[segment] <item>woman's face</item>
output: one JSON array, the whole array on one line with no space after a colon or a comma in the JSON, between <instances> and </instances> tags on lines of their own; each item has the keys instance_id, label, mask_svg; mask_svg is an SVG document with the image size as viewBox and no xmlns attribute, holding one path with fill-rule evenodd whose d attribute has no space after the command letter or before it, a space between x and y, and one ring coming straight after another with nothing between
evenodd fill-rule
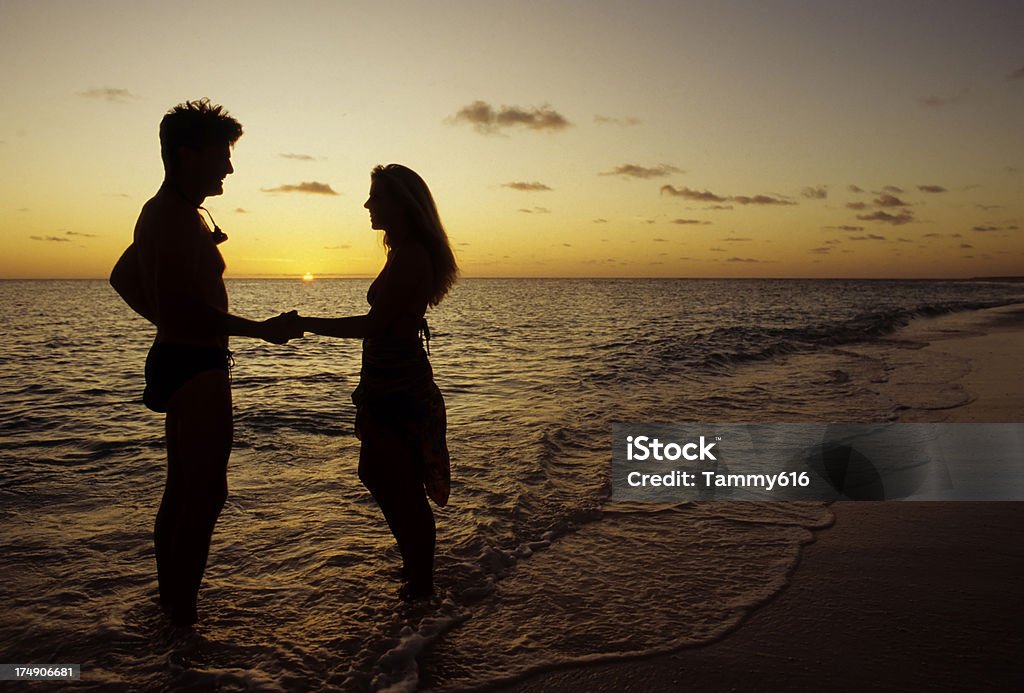
<instances>
[{"instance_id":1,"label":"woman's face","mask_svg":"<svg viewBox=\"0 0 1024 693\"><path fill-rule=\"evenodd\" d=\"M371 228L379 230L386 230L392 227L398 209L394 201L394 197L387 187L374 180L371 184L368 198L364 204L370 215Z\"/></svg>"}]
</instances>

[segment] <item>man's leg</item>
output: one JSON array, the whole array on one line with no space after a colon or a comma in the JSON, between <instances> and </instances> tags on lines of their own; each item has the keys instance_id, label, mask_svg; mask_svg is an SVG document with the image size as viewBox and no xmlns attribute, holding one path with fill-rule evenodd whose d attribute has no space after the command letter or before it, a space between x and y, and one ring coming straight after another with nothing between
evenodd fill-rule
<instances>
[{"instance_id":1,"label":"man's leg","mask_svg":"<svg viewBox=\"0 0 1024 693\"><path fill-rule=\"evenodd\" d=\"M157 521L156 535L158 572L161 582L161 598L173 621L180 624L194 623L197 618L196 599L206 565L213 529L227 496L226 470L232 443L232 407L229 376L226 372L217 370L201 373L189 381L173 396L167 419L168 451L168 480Z\"/></svg>"}]
</instances>

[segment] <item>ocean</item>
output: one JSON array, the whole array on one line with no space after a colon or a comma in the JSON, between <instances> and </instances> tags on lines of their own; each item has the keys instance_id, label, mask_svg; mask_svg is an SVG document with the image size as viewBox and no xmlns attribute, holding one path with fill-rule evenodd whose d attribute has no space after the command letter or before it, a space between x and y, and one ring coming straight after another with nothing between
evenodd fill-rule
<instances>
[{"instance_id":1,"label":"ocean","mask_svg":"<svg viewBox=\"0 0 1024 693\"><path fill-rule=\"evenodd\" d=\"M0 663L81 663L80 690L467 690L492 688L540 669L661 652L719 638L785 586L805 544L833 519L825 503L628 503L612 499L609 481L612 422L881 422L916 413L917 421L966 400L944 377L915 387L906 402L885 387L895 356L921 347L891 335L914 317L1024 302L1024 285L927 281L467 279L431 314L431 363L447 402L453 479L450 505L438 511L437 600L408 607L397 600L399 553L371 497L358 482L351 393L358 380L360 343L312 336L281 346L234 338L235 449L229 467L230 496L216 530L199 606L201 622L193 634L170 631L158 613L151 532L164 478L162 417L141 406L143 363L155 330L124 305L104 281L0 281L0 431ZM228 280L233 312L258 319L294 308L308 315L335 316L363 313L368 280ZM919 365L946 373L957 364Z\"/></svg>"}]
</instances>

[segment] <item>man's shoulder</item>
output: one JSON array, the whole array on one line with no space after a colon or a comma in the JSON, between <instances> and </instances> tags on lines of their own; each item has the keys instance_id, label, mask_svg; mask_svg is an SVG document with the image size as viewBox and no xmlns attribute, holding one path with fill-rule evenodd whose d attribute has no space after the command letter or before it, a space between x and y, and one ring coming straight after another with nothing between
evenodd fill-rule
<instances>
[{"instance_id":1,"label":"man's shoulder","mask_svg":"<svg viewBox=\"0 0 1024 693\"><path fill-rule=\"evenodd\" d=\"M139 216L135 229L135 241L143 243L154 242L169 236L181 237L184 229L194 228L199 225L198 218L194 210L181 202L159 192L144 204Z\"/></svg>"}]
</instances>

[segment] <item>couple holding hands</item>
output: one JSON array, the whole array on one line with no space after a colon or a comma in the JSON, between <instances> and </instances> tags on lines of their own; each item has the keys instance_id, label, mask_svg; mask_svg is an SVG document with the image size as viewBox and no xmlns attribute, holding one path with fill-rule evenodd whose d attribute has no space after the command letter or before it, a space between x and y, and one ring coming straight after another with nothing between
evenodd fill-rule
<instances>
[{"instance_id":1,"label":"couple holding hands","mask_svg":"<svg viewBox=\"0 0 1024 693\"><path fill-rule=\"evenodd\" d=\"M304 317L294 311L260 322L230 314L223 276L225 265L217 246L227 238L215 224L212 232L199 212L206 197L222 194L224 177L233 172L230 150L242 133L242 126L222 108L205 99L178 105L164 116L159 131L165 174L163 185L141 210L132 243L117 262L109 281L130 307L157 327L157 334L146 360L144 402L149 409L166 414L167 479L155 524L154 540L161 605L173 624L189 626L198 620L196 605L214 527L227 496L227 465L233 443L229 336L255 337L279 344L307 333L363 340L361 380L351 397L357 408L355 430L360 441L359 478L376 500L397 542L403 559L401 599L414 600L432 596L435 522L427 497L443 507L448 499L449 471L444 400L434 381L420 335L430 340L424 313L443 299L456 279L457 265L430 191L417 173L397 163L373 168L367 207L373 229L382 230L387 260L366 294L370 308L366 314L346 317Z\"/></svg>"}]
</instances>

